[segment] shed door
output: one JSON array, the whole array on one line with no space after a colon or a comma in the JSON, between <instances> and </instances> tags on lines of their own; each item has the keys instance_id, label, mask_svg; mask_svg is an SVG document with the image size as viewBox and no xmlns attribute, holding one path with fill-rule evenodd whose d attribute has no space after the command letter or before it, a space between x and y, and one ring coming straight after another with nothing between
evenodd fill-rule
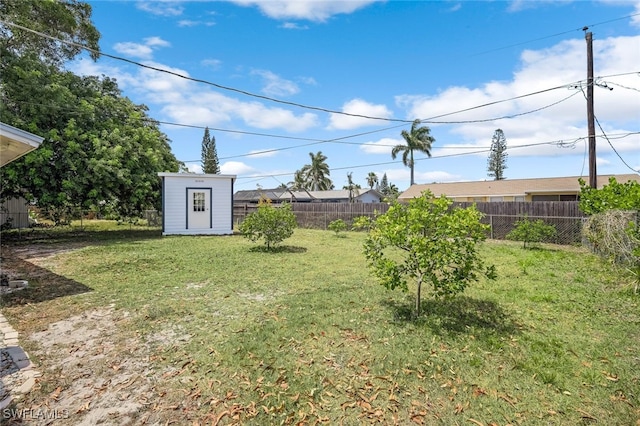
<instances>
[{"instance_id":1,"label":"shed door","mask_svg":"<svg viewBox=\"0 0 640 426\"><path fill-rule=\"evenodd\" d=\"M187 229L209 229L212 227L211 204L211 188L196 188L194 189L187 189Z\"/></svg>"}]
</instances>

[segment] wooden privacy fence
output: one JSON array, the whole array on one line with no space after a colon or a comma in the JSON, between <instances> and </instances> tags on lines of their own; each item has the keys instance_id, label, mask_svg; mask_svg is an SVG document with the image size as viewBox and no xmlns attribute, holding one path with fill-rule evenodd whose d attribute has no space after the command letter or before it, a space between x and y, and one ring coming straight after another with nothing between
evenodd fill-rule
<instances>
[{"instance_id":1,"label":"wooden privacy fence","mask_svg":"<svg viewBox=\"0 0 640 426\"><path fill-rule=\"evenodd\" d=\"M557 235L552 242L563 244L580 243L582 226L585 216L578 208L578 202L572 201L549 201L547 202L484 202L480 203L462 202L454 202L453 206L465 208L475 204L479 210L485 214L482 220L483 223L490 225L489 238L496 239L503 239L515 227L515 222L525 217L534 220L540 219L556 228ZM350 229L354 218L361 216L373 217L377 214L385 213L390 206L385 203L317 203L291 203L292 211L296 215L298 226L304 228L326 229L331 222L338 219L344 220ZM237 226L246 216L257 209L257 204L234 204L234 222Z\"/></svg>"}]
</instances>

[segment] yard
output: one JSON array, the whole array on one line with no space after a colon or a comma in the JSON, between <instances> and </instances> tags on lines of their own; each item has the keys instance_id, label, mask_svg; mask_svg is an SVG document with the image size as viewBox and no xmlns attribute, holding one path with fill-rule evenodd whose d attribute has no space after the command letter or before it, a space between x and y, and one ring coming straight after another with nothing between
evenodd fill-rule
<instances>
[{"instance_id":1,"label":"yard","mask_svg":"<svg viewBox=\"0 0 640 426\"><path fill-rule=\"evenodd\" d=\"M29 288L3 297L1 311L20 335L20 341L42 374L33 390L15 408L58 410L68 414L54 425L105 424L308 424L577 425L581 424L640 425L640 296L633 295L631 284L582 248L550 245L536 250L522 250L521 243L490 241L483 244L482 254L497 266L498 280L477 282L462 296L439 303L424 295L422 317L412 320L414 293L388 292L369 275L361 249L365 234L349 232L341 239L329 231L298 229L277 253L266 253L240 236L209 237L160 237L158 230L108 226L95 222L82 231L53 233L42 239L29 235L3 237L3 267L29 280ZM43 421L25 419L22 424L39 424Z\"/></svg>"}]
</instances>

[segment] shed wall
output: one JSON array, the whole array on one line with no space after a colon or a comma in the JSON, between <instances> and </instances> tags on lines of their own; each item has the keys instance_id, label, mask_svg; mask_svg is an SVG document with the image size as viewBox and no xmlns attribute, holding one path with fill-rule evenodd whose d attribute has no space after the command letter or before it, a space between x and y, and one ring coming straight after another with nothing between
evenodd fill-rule
<instances>
[{"instance_id":1,"label":"shed wall","mask_svg":"<svg viewBox=\"0 0 640 426\"><path fill-rule=\"evenodd\" d=\"M9 220L12 228L26 228L30 226L27 202L24 198L11 198L0 204L0 225L4 224Z\"/></svg>"},{"instance_id":2,"label":"shed wall","mask_svg":"<svg viewBox=\"0 0 640 426\"><path fill-rule=\"evenodd\" d=\"M232 203L233 195L233 178L211 178L195 175L186 175L185 177L169 176L163 176L163 235L191 235L214 234L221 235L233 233ZM189 188L211 189L211 205L212 225L211 229L187 229L187 192Z\"/></svg>"}]
</instances>

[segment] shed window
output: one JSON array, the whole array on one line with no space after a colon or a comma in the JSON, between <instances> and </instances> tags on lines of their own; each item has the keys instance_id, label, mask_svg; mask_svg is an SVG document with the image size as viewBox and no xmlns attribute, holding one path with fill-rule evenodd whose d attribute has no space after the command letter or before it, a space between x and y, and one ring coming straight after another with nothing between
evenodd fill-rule
<instances>
[{"instance_id":1,"label":"shed window","mask_svg":"<svg viewBox=\"0 0 640 426\"><path fill-rule=\"evenodd\" d=\"M196 212L201 212L205 211L205 193L203 192L194 192L193 195L193 211Z\"/></svg>"}]
</instances>

